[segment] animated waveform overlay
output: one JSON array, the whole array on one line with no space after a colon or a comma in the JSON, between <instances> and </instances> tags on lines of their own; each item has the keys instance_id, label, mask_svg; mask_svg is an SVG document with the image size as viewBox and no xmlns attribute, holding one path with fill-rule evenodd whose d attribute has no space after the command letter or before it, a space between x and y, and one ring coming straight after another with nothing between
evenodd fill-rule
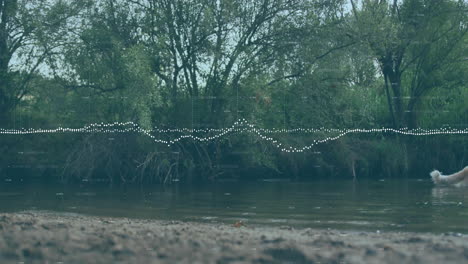
<instances>
[{"instance_id":1,"label":"animated waveform overlay","mask_svg":"<svg viewBox=\"0 0 468 264\"><path fill-rule=\"evenodd\" d=\"M160 129L156 128L151 130L145 129L133 122L96 123L77 128L60 127L53 129L34 129L30 128L12 129L0 129L0 135L22 135L35 134L58 133L139 133L152 139L154 142L170 146L184 139L193 140L199 142L209 142L228 135L243 133L251 133L268 142L283 152L294 153L299 153L311 150L314 146L331 141L337 140L349 134L376 133L393 133L414 136L449 135L468 135L468 128L460 129L455 129L450 127L435 129L424 129L420 128L414 129L375 128L371 129L336 129L318 128L320 129L308 128L282 129L276 128L268 129L260 128L244 119L240 119L231 126L226 128L212 129L214 128L200 129L179 128L171 129ZM321 139L317 139L308 144L301 147L289 146L280 142L271 135L277 134L299 134L333 134L333 136L325 136ZM173 139L165 140L157 136L162 134L167 135L174 135ZM199 136L204 134L206 136Z\"/></svg>"}]
</instances>

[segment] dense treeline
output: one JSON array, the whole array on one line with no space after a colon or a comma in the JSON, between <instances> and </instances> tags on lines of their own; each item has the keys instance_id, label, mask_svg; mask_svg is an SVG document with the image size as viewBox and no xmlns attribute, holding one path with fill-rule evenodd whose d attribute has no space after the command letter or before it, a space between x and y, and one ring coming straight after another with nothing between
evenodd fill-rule
<instances>
[{"instance_id":1,"label":"dense treeline","mask_svg":"<svg viewBox=\"0 0 468 264\"><path fill-rule=\"evenodd\" d=\"M208 129L229 127L241 117L260 128L413 128L468 127L468 44L468 4L462 0L317 0L83 0L71 1L49 0L0 0L0 128L37 128L80 127L91 123L134 122L145 129L162 128ZM175 179L193 181L234 178L278 177L308 179L323 177L420 177L435 166L447 170L456 170L467 164L467 136L440 136L412 137L393 134L355 134L319 145L304 153L285 153L252 133L236 134L201 143L186 139L169 146L155 143L149 138L136 133L118 134L63 134L17 135L0 135L0 172L10 178L18 179L30 175L58 175L64 180L99 180L123 182L169 182ZM297 132L288 134L277 133L270 135L283 144L300 147L333 134L306 134ZM167 140L167 134L154 134Z\"/></svg>"}]
</instances>

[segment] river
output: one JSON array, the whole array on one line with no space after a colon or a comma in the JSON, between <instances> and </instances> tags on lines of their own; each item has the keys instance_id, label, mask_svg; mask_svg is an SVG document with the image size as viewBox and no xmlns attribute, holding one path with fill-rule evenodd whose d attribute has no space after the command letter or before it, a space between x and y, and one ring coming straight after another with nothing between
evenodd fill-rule
<instances>
[{"instance_id":1,"label":"river","mask_svg":"<svg viewBox=\"0 0 468 264\"><path fill-rule=\"evenodd\" d=\"M245 225L284 226L303 228L311 228L374 231L395 231L468 234L468 188L436 187L427 179L422 180L396 180L328 181L294 182L269 180L254 182L228 182L197 185L176 184L165 186L115 186L39 184L35 183L1 183L0 188L0 212L11 212L27 210L45 210L55 212L66 212L100 216L125 217L147 219L170 220L233 224L241 220Z\"/></svg>"}]
</instances>

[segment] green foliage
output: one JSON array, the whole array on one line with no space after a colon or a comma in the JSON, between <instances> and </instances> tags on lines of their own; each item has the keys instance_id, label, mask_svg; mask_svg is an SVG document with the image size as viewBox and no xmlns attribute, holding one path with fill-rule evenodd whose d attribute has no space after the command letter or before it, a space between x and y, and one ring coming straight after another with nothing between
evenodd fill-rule
<instances>
[{"instance_id":1,"label":"green foliage","mask_svg":"<svg viewBox=\"0 0 468 264\"><path fill-rule=\"evenodd\" d=\"M351 1L353 8L353 16L351 28L357 40L367 45L371 54L378 62L384 79L388 107L394 126L399 127L417 127L422 98L435 89L455 83L460 86L463 76L467 76L465 63L458 58L467 52L465 43L468 30L466 26L466 2L445 0L441 1L425 0L387 1L366 1L362 2L362 8L358 9L355 1Z\"/></svg>"},{"instance_id":2,"label":"green foliage","mask_svg":"<svg viewBox=\"0 0 468 264\"><path fill-rule=\"evenodd\" d=\"M241 117L260 128L373 128L386 126L466 127L468 94L467 32L465 2L452 0L352 1L352 9L343 1L273 0L269 1L231 0L156 1L150 0L125 1L119 0L84 1L8 1L16 4L0 10L9 19L0 21L0 64L0 125L20 127L79 127L90 123L134 121L147 130L155 128L218 128L230 126ZM287 177L318 177L324 174L335 177L407 175L413 171L426 170L431 161L445 166L466 162L466 148L460 148L460 138L430 142L391 135L353 135L315 147L311 154L283 154L269 143L252 134L233 135L205 143L182 140L169 147L134 134L111 137L107 135L67 135L28 138L23 144L39 149L54 145L48 154L38 157L17 155L15 149L24 147L12 137L1 137L2 149L11 155L0 163L4 168L12 164L50 162L58 164L66 180L104 177L111 181L136 182L169 182L174 179L205 180L220 177L254 177L261 173ZM330 135L325 133L312 135L275 133L270 136L286 145L303 146ZM440 153L454 152L436 159L430 156L432 147ZM422 162L418 157L420 150L426 153ZM447 145L447 151L440 149L443 144Z\"/></svg>"}]
</instances>

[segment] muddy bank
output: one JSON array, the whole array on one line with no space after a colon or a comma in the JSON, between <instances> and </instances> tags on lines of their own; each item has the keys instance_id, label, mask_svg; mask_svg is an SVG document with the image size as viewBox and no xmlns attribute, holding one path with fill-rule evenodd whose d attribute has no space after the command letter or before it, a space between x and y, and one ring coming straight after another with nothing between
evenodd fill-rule
<instances>
[{"instance_id":1,"label":"muddy bank","mask_svg":"<svg viewBox=\"0 0 468 264\"><path fill-rule=\"evenodd\" d=\"M171 263L468 263L468 236L457 234L428 234L387 232L377 233L331 230L297 229L282 227L235 226L224 224L210 224L169 221L141 220L121 218L107 218L61 213L27 211L19 213L0 213L0 263Z\"/></svg>"}]
</instances>

